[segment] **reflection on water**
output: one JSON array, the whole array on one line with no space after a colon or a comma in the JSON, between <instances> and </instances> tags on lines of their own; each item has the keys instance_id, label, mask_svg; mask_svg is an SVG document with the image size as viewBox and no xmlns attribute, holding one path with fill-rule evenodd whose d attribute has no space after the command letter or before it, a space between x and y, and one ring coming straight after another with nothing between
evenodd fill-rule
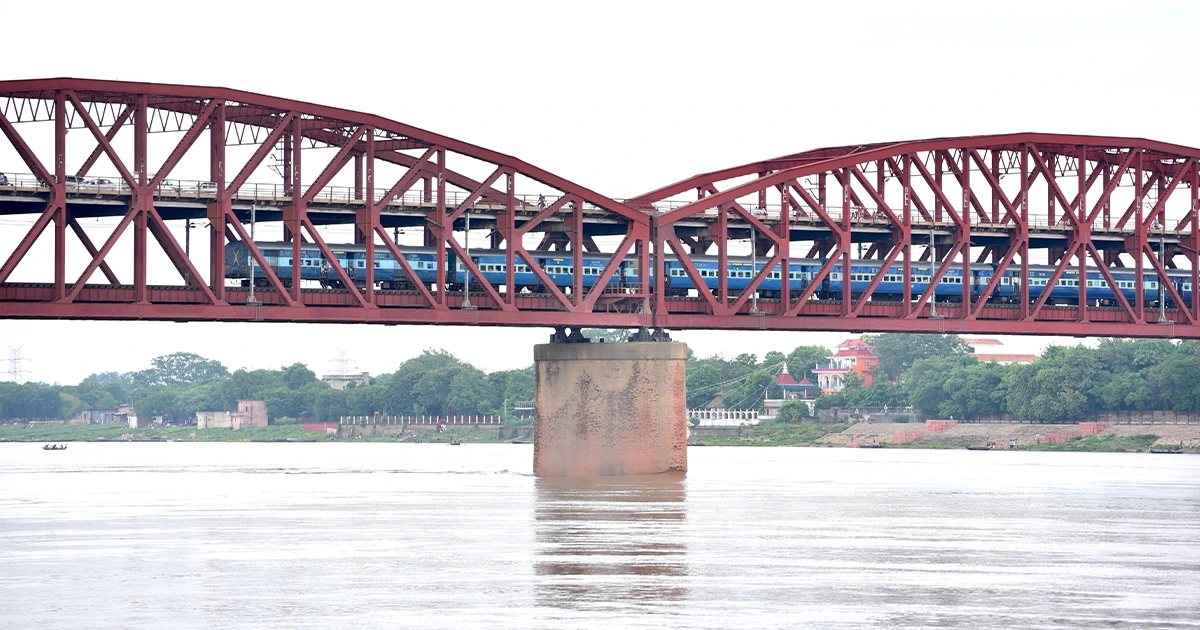
<instances>
[{"instance_id":1,"label":"reflection on water","mask_svg":"<svg viewBox=\"0 0 1200 630\"><path fill-rule=\"evenodd\" d=\"M40 444L0 444L0 629L317 630L511 628L641 628L662 629L797 628L1200 628L1200 457L1118 454L712 447L689 454L689 475L577 480L537 479L531 475L532 446L395 444L109 444L74 444L66 453L44 453Z\"/></svg>"},{"instance_id":2,"label":"reflection on water","mask_svg":"<svg viewBox=\"0 0 1200 630\"><path fill-rule=\"evenodd\" d=\"M585 478L541 478L536 480L535 541L536 598L539 606L583 610L604 610L645 605L657 607L663 602L680 601L687 598L685 553L686 486L684 475L665 475Z\"/></svg>"}]
</instances>

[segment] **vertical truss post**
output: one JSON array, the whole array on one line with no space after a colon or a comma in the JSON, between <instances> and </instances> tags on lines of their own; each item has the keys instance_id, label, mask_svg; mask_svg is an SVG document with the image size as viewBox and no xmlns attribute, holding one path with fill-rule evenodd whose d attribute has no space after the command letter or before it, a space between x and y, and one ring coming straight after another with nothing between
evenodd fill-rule
<instances>
[{"instance_id":1,"label":"vertical truss post","mask_svg":"<svg viewBox=\"0 0 1200 630\"><path fill-rule=\"evenodd\" d=\"M1044 151L1039 159L1042 163L1046 165L1046 171L1043 175L1047 183L1047 227L1052 228L1056 225L1056 201L1054 189L1050 175L1054 169L1055 158L1049 151Z\"/></svg>"},{"instance_id":2,"label":"vertical truss post","mask_svg":"<svg viewBox=\"0 0 1200 630\"><path fill-rule=\"evenodd\" d=\"M209 242L210 256L209 285L216 297L225 301L225 252L227 221L228 214L231 210L230 195L226 188L226 140L225 136L226 116L225 102L219 102L209 124L210 144L210 180L216 184L215 199L207 205L207 215L209 223Z\"/></svg>"},{"instance_id":3,"label":"vertical truss post","mask_svg":"<svg viewBox=\"0 0 1200 630\"><path fill-rule=\"evenodd\" d=\"M652 311L653 315L653 326L658 327L660 319L668 315L665 300L665 239L661 233L657 215L651 219L651 231L650 236L653 243L653 269L651 273L653 277L653 287L652 291L654 296ZM642 265L640 259L638 265Z\"/></svg>"},{"instance_id":4,"label":"vertical truss post","mask_svg":"<svg viewBox=\"0 0 1200 630\"><path fill-rule=\"evenodd\" d=\"M292 268L291 289L292 299L297 302L301 301L302 255L303 238L302 227L306 216L306 202L303 195L302 174L302 149L303 145L302 126L303 116L296 116L291 122L291 128L285 135L285 163L284 168L286 193L290 200L283 213L284 225L291 234L292 256ZM329 264L337 264L335 260Z\"/></svg>"},{"instance_id":5,"label":"vertical truss post","mask_svg":"<svg viewBox=\"0 0 1200 630\"><path fill-rule=\"evenodd\" d=\"M718 300L722 306L728 305L729 292L728 285L729 266L728 261L728 215L724 205L718 206L717 233L713 240L717 243L718 249Z\"/></svg>"},{"instance_id":6,"label":"vertical truss post","mask_svg":"<svg viewBox=\"0 0 1200 630\"><path fill-rule=\"evenodd\" d=\"M1198 297L1200 293L1200 255L1198 248L1200 244L1200 204L1200 164L1196 164L1192 170L1190 183L1190 236L1191 246L1185 250L1190 264L1191 276L1191 300L1190 307L1194 318L1200 319L1200 301Z\"/></svg>"},{"instance_id":7,"label":"vertical truss post","mask_svg":"<svg viewBox=\"0 0 1200 630\"><path fill-rule=\"evenodd\" d=\"M376 205L374 192L375 188L375 128L368 126L365 130L365 156L359 155L354 156L355 172L356 199L365 201L359 213L365 213L365 216L360 215L359 222L360 226L357 231L361 233L365 250L365 263L364 278L365 298L368 304L375 304L375 239L376 231L381 228L380 217L381 208ZM363 197L363 181L365 176L366 198Z\"/></svg>"},{"instance_id":8,"label":"vertical truss post","mask_svg":"<svg viewBox=\"0 0 1200 630\"><path fill-rule=\"evenodd\" d=\"M1134 250L1135 268L1135 312L1139 322L1144 321L1145 292L1144 273L1144 260L1147 244L1146 227L1143 220L1144 189L1143 185L1144 171L1144 152L1140 149L1135 149L1137 153L1135 171L1134 205L1135 215L1134 247L1129 249Z\"/></svg>"},{"instance_id":9,"label":"vertical truss post","mask_svg":"<svg viewBox=\"0 0 1200 630\"><path fill-rule=\"evenodd\" d=\"M147 277L147 214L145 210L146 205L152 201L150 192L146 187L147 182L148 114L148 99L146 95L137 95L135 114L135 134L134 167L137 186L133 194L132 202L135 206L134 231L134 279L136 291L136 303L141 304L148 304Z\"/></svg>"},{"instance_id":10,"label":"vertical truss post","mask_svg":"<svg viewBox=\"0 0 1200 630\"><path fill-rule=\"evenodd\" d=\"M961 152L962 168L961 186L962 190L962 240L963 244L961 248L962 264L961 270L962 276L962 291L963 319L967 319L970 314L972 304L971 300L974 284L970 268L972 258L971 245L971 224L972 218L970 176L971 171L970 150L964 148Z\"/></svg>"},{"instance_id":11,"label":"vertical truss post","mask_svg":"<svg viewBox=\"0 0 1200 630\"><path fill-rule=\"evenodd\" d=\"M943 174L944 170L943 155L941 151L934 151L934 162L935 168L934 177L935 185L939 191L943 191ZM943 221L944 204L942 202L942 196L935 194L934 198L935 206L935 214L934 218L935 222L940 223ZM931 260L937 259L935 253L931 258Z\"/></svg>"},{"instance_id":12,"label":"vertical truss post","mask_svg":"<svg viewBox=\"0 0 1200 630\"><path fill-rule=\"evenodd\" d=\"M505 302L510 305L515 304L516 287L515 278L515 250L514 237L516 233L515 218L516 211L515 190L516 173L510 170L506 175L506 188L505 207L502 214L499 218L499 230L505 244L506 293Z\"/></svg>"},{"instance_id":13,"label":"vertical truss post","mask_svg":"<svg viewBox=\"0 0 1200 630\"><path fill-rule=\"evenodd\" d=\"M55 228L54 233L54 298L59 301L66 296L65 280L66 254L66 238L65 231L68 220L65 198L66 164L66 98L62 91L55 91L55 180L52 202L55 206L54 213Z\"/></svg>"},{"instance_id":14,"label":"vertical truss post","mask_svg":"<svg viewBox=\"0 0 1200 630\"><path fill-rule=\"evenodd\" d=\"M577 307L581 307L584 303L583 280L583 261L582 257L584 246L584 234L583 211L584 203L581 198L576 198L573 204L573 212L570 219L571 223L570 232L573 265L572 302Z\"/></svg>"},{"instance_id":15,"label":"vertical truss post","mask_svg":"<svg viewBox=\"0 0 1200 630\"><path fill-rule=\"evenodd\" d=\"M439 148L436 154L437 197L434 212L437 221L432 225L436 244L435 253L437 260L436 268L438 276L436 286L436 297L438 304L445 306L447 302L447 289L446 284L448 260L446 252L447 248L446 239L453 238L453 234L447 234L446 217L446 149ZM426 182L427 192L429 179L427 177Z\"/></svg>"},{"instance_id":16,"label":"vertical truss post","mask_svg":"<svg viewBox=\"0 0 1200 630\"><path fill-rule=\"evenodd\" d=\"M651 284L649 277L650 261L650 253L649 249L650 239L650 225L645 228L640 228L641 236L636 243L638 266L638 284L637 291L643 296L643 314L649 311L653 314L650 298ZM652 324L657 322L656 316L652 316Z\"/></svg>"},{"instance_id":17,"label":"vertical truss post","mask_svg":"<svg viewBox=\"0 0 1200 630\"><path fill-rule=\"evenodd\" d=\"M911 154L906 153L902 157L902 171L901 175L903 186L902 220L905 227L903 245L904 249L903 278L903 310L902 315L906 317L912 313L912 223L911 211L912 207L911 166Z\"/></svg>"},{"instance_id":18,"label":"vertical truss post","mask_svg":"<svg viewBox=\"0 0 1200 630\"><path fill-rule=\"evenodd\" d=\"M1081 144L1078 159L1077 169L1078 185L1078 192L1076 196L1076 208L1066 210L1072 213L1075 226L1074 236L1077 241L1082 241L1083 245L1077 248L1078 264L1077 278L1078 282L1078 297L1077 320L1081 322L1088 322L1087 285L1087 265L1088 249L1091 243L1090 232L1090 227L1087 223L1088 208L1086 197L1088 187L1086 174L1087 147ZM1119 289L1113 287L1114 292Z\"/></svg>"},{"instance_id":19,"label":"vertical truss post","mask_svg":"<svg viewBox=\"0 0 1200 630\"><path fill-rule=\"evenodd\" d=\"M355 175L354 184L354 200L360 200L364 199L363 194L364 162L364 155L355 155L353 158ZM373 131L369 138L368 142L373 142ZM366 189L371 190L369 184Z\"/></svg>"},{"instance_id":20,"label":"vertical truss post","mask_svg":"<svg viewBox=\"0 0 1200 630\"><path fill-rule=\"evenodd\" d=\"M1105 195L1102 206L1103 218L1103 226L1107 231L1111 226L1111 195ZM1110 165L1105 164L1102 176L1102 186L1105 191L1109 190L1109 186L1111 182L1112 171Z\"/></svg>"},{"instance_id":21,"label":"vertical truss post","mask_svg":"<svg viewBox=\"0 0 1200 630\"><path fill-rule=\"evenodd\" d=\"M843 233L841 282L842 280L842 292L841 315L845 317L851 316L852 288L850 280L851 271L852 229L851 217L852 213L851 202L851 191L850 186L851 176L848 168L842 168L840 172L840 180L842 188L842 223Z\"/></svg>"},{"instance_id":22,"label":"vertical truss post","mask_svg":"<svg viewBox=\"0 0 1200 630\"><path fill-rule=\"evenodd\" d=\"M1000 200L1001 190L997 187L991 187L992 224L996 224L1000 222ZM999 181L1000 175L1000 149L991 149L991 178L996 181Z\"/></svg>"},{"instance_id":23,"label":"vertical truss post","mask_svg":"<svg viewBox=\"0 0 1200 630\"><path fill-rule=\"evenodd\" d=\"M790 223L791 205L788 201L786 184L780 188L781 197L780 221L777 228L780 239L778 247L781 258L780 267L781 292L780 297L780 316L784 315L790 308L790 252L791 240Z\"/></svg>"},{"instance_id":24,"label":"vertical truss post","mask_svg":"<svg viewBox=\"0 0 1200 630\"><path fill-rule=\"evenodd\" d=\"M1020 148L1021 157L1020 225L1017 226L1021 237L1020 253L1021 257L1020 278L1020 318L1023 322L1030 317L1030 303L1031 299L1029 281L1029 244L1028 240L1029 228L1029 146L1023 143Z\"/></svg>"}]
</instances>

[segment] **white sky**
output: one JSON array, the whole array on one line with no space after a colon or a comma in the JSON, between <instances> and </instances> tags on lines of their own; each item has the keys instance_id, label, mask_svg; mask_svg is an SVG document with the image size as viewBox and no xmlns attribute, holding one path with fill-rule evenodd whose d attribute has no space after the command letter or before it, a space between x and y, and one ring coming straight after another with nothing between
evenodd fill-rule
<instances>
[{"instance_id":1,"label":"white sky","mask_svg":"<svg viewBox=\"0 0 1200 630\"><path fill-rule=\"evenodd\" d=\"M393 3L344 1L336 3L56 3L53 11L38 3L10 3L4 7L0 78L80 77L224 86L374 113L509 154L612 197L629 197L699 172L823 146L927 137L1033 131L1143 137L1200 147L1200 128L1190 122L1198 85L1190 71L1197 52L1197 10L1186 2L898 2L804 3L799 2ZM156 355L189 350L237 367L272 367L302 360L319 372L332 370L337 348L348 349L360 369L383 373L426 348L443 348L490 371L530 364L533 344L546 340L549 329L199 323L2 321L0 346L21 346L33 379L72 383L94 371L142 369ZM675 332L699 354L786 351L801 343L836 344L845 334ZM1019 353L1077 339L1009 338L1005 350ZM24 230L2 221L0 255L7 256ZM0 171L26 170L1 153Z\"/></svg>"}]
</instances>

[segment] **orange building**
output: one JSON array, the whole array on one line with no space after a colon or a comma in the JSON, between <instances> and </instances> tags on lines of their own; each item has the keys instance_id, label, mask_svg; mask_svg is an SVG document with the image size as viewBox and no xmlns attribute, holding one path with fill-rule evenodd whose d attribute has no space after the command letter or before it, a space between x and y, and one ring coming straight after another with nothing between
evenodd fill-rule
<instances>
[{"instance_id":1,"label":"orange building","mask_svg":"<svg viewBox=\"0 0 1200 630\"><path fill-rule=\"evenodd\" d=\"M817 365L813 371L817 376L822 393L828 393L842 390L845 386L844 380L847 374L852 373L859 375L863 381L863 386L870 386L873 381L873 376L870 371L872 367L878 364L878 359L874 352L874 347L860 339L850 339L836 346L834 354L828 357L830 363L826 365Z\"/></svg>"}]
</instances>

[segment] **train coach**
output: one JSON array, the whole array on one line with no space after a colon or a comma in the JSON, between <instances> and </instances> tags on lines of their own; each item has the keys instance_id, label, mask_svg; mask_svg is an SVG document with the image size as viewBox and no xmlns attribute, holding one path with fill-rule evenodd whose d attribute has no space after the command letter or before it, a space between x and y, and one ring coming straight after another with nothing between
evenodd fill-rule
<instances>
[{"instance_id":1,"label":"train coach","mask_svg":"<svg viewBox=\"0 0 1200 630\"><path fill-rule=\"evenodd\" d=\"M865 292L879 271L883 261L853 260L847 275L840 261L834 263L813 294L819 299L841 299L845 281L855 297ZM965 278L961 264L952 264L937 282L934 293L939 301L961 301L964 282L969 284L972 298L980 297L996 273L997 265L985 263L972 264ZM1116 306L1118 290L1129 301L1135 300L1138 280L1133 269L1111 268L1115 290L1098 270L1089 270L1085 279L1089 301L1095 306ZM315 246L304 244L299 262L301 279L314 281L326 288L342 287L338 274ZM412 289L409 276L387 248L375 248L374 281L383 289ZM532 252L534 261L554 285L564 288L574 285L574 259L566 252ZM404 256L422 283L432 286L437 282L439 252L431 247L405 247ZM330 250L353 283L363 285L367 263L364 245L333 245ZM746 257L728 257L727 286L734 295L745 290L766 264ZM502 250L472 250L471 258L486 281L499 285L507 281L506 255ZM788 265L789 292L794 296L805 290L820 275L825 259L791 259ZM286 285L291 283L293 262L290 242L259 242L258 247L273 270ZM676 256L666 257L664 287L675 297L693 296L696 285ZM878 301L902 301L904 286L903 267L896 262L884 272L871 297ZM235 242L226 246L226 277L249 283L251 257L245 243ZM1051 304L1073 304L1078 301L1079 279L1076 268L1070 268L1049 288ZM1003 273L989 299L1002 303L1016 302L1021 294L1019 266L1011 265ZM518 257L514 263L514 281L519 291L542 292L546 289L526 261ZM583 254L582 286L592 288L609 262L608 254ZM447 287L459 290L467 280L467 270L452 250L443 252ZM699 278L712 291L719 287L717 256L691 256ZM937 269L928 262L916 262L911 265L910 295L920 295L928 288ZM630 255L620 263L608 283L611 288L638 284L637 256ZM1039 300L1055 270L1052 266L1030 265L1028 290L1032 299ZM1164 298L1171 307L1175 306L1155 273L1142 273L1145 302L1156 305ZM758 287L760 298L779 298L783 288L782 265L776 264ZM1184 301L1190 303L1192 290L1190 270L1168 270L1172 285ZM254 279L258 286L268 284L260 271Z\"/></svg>"}]
</instances>

